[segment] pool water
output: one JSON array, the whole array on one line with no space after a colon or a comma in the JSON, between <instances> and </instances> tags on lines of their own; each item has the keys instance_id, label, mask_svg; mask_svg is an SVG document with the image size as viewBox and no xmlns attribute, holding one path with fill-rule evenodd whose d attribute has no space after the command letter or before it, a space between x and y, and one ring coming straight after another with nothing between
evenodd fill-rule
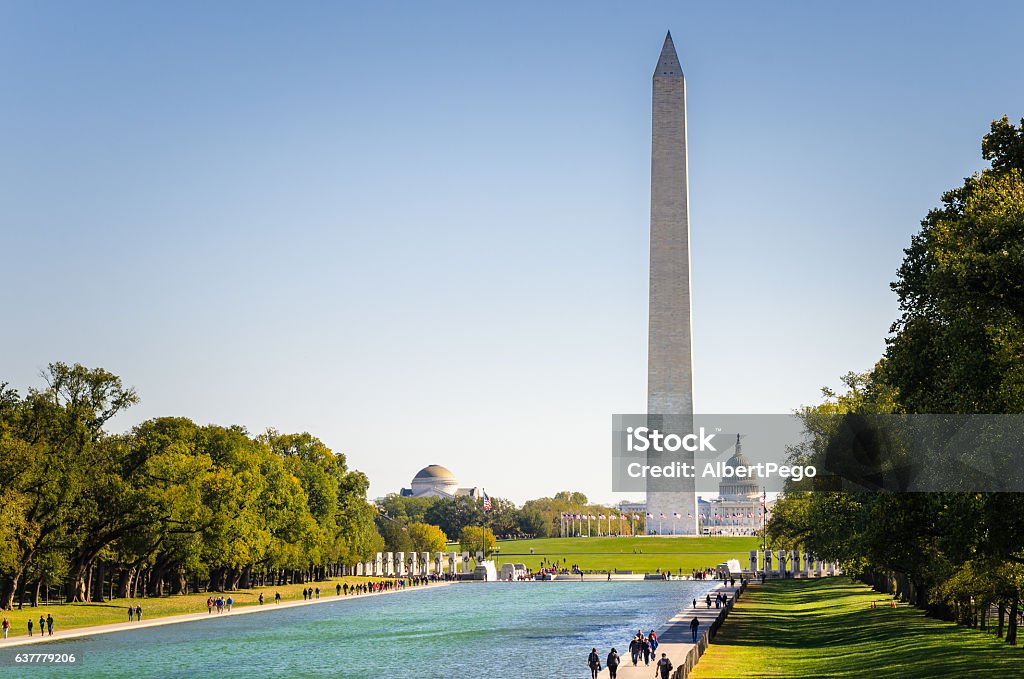
<instances>
[{"instance_id":1,"label":"pool water","mask_svg":"<svg viewBox=\"0 0 1024 679\"><path fill-rule=\"evenodd\" d=\"M7 649L0 676L38 677L183 678L210 676L223 678L322 677L361 679L384 677L485 677L489 679L522 679L526 677L589 678L586 657L593 646L604 656L613 644L623 655L635 630L659 629L693 598L702 598L713 582L594 582L466 583L376 597L356 598L243 616L226 617ZM14 652L76 653L83 661L77 666L12 668L8 657Z\"/></svg>"}]
</instances>

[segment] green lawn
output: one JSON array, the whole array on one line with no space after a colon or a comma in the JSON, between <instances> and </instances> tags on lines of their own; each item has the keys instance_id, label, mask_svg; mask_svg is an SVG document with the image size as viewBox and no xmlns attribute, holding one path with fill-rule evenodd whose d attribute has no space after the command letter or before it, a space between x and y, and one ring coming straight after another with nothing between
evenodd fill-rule
<instances>
[{"instance_id":1,"label":"green lawn","mask_svg":"<svg viewBox=\"0 0 1024 679\"><path fill-rule=\"evenodd\" d=\"M697 679L748 677L854 677L921 679L940 677L1018 677L1024 669L1024 651L977 630L970 630L925 617L923 612L906 605L890 609L884 596L844 577L815 580L788 580L753 586L741 599L691 676ZM879 601L879 608L868 609L871 600Z\"/></svg>"},{"instance_id":2,"label":"green lawn","mask_svg":"<svg viewBox=\"0 0 1024 679\"><path fill-rule=\"evenodd\" d=\"M695 568L713 567L730 559L737 558L744 567L749 561L748 550L761 548L760 538L751 537L602 537L598 538L552 538L528 540L503 541L498 543L499 550L494 556L499 566L505 562L522 563L534 570L538 569L542 558L564 560L565 565L578 564L584 570L604 571L617 569L638 572L653 572L658 569L689 573Z\"/></svg>"},{"instance_id":3,"label":"green lawn","mask_svg":"<svg viewBox=\"0 0 1024 679\"><path fill-rule=\"evenodd\" d=\"M40 616L53 615L55 622L55 631L103 624L127 622L127 604L140 605L143 609L143 619L169 616L190 613L206 612L206 600L209 595L216 599L217 593L202 593L155 598L119 599L101 604L93 603L54 604L32 608L26 605L20 610L4 611L0 613L11 621L10 637L27 635L27 620L31 617L35 623L34 634L38 634L38 621ZM318 582L224 592L223 597L232 596L234 606L242 607L257 605L260 592L264 594L266 605L273 606L275 592L281 592L282 601L301 600L303 587L314 588L320 586L321 598L334 597L336 583L357 583L380 579L361 577L345 577Z\"/></svg>"}]
</instances>

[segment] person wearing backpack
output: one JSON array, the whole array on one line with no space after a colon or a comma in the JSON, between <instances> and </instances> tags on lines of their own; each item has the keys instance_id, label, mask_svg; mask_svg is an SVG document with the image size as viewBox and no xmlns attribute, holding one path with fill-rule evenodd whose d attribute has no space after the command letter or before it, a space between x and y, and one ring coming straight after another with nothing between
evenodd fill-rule
<instances>
[{"instance_id":1,"label":"person wearing backpack","mask_svg":"<svg viewBox=\"0 0 1024 679\"><path fill-rule=\"evenodd\" d=\"M588 664L591 670L592 679L597 679L599 673L601 669L600 659L596 648L593 648L588 657Z\"/></svg>"},{"instance_id":2,"label":"person wearing backpack","mask_svg":"<svg viewBox=\"0 0 1024 679\"><path fill-rule=\"evenodd\" d=\"M606 659L606 666L608 669L610 679L616 679L617 673L617 668L620 663L620 657L615 648L613 646Z\"/></svg>"},{"instance_id":3,"label":"person wearing backpack","mask_svg":"<svg viewBox=\"0 0 1024 679\"><path fill-rule=\"evenodd\" d=\"M657 661L655 678L657 679L659 672L662 679L669 679L672 668L673 670L673 665L665 653L662 653L661 659Z\"/></svg>"}]
</instances>

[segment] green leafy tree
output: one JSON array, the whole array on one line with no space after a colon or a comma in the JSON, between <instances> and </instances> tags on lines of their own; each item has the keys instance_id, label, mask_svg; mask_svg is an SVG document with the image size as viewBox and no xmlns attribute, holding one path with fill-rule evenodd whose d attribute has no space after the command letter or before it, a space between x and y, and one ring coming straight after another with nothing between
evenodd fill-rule
<instances>
[{"instance_id":1,"label":"green leafy tree","mask_svg":"<svg viewBox=\"0 0 1024 679\"><path fill-rule=\"evenodd\" d=\"M415 522L408 525L408 533L411 540L413 549L418 552L438 552L445 551L448 541L446 534L438 527L430 524L419 522Z\"/></svg>"}]
</instances>

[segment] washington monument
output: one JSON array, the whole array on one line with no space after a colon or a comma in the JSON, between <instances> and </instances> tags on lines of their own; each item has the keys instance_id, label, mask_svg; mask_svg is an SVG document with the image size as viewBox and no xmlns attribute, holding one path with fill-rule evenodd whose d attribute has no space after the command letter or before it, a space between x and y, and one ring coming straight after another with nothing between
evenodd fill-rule
<instances>
[{"instance_id":1,"label":"washington monument","mask_svg":"<svg viewBox=\"0 0 1024 679\"><path fill-rule=\"evenodd\" d=\"M665 39L653 78L652 135L648 381L648 414L663 432L686 433L692 429L693 411L690 250L688 195L688 177L685 81L670 32ZM693 479L672 479L670 483L655 485L649 482L647 493L648 533L662 525L665 533L671 524L676 534L697 535L697 506ZM676 457L682 462L694 463L691 452L687 457ZM667 416L663 422L655 416Z\"/></svg>"}]
</instances>

